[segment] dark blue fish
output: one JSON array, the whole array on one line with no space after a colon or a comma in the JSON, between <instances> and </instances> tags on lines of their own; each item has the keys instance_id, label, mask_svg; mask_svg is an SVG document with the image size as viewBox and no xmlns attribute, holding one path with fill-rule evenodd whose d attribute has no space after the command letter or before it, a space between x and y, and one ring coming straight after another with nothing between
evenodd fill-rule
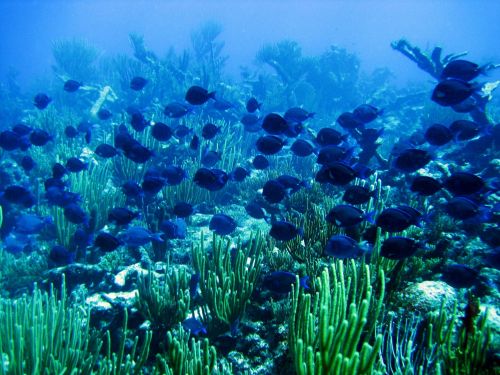
<instances>
[{"instance_id":1,"label":"dark blue fish","mask_svg":"<svg viewBox=\"0 0 500 375\"><path fill-rule=\"evenodd\" d=\"M181 124L182 125L179 125L175 128L174 133L175 137L179 139L183 138L188 135L192 132L192 129L186 126Z\"/></svg>"},{"instance_id":2,"label":"dark blue fish","mask_svg":"<svg viewBox=\"0 0 500 375\"><path fill-rule=\"evenodd\" d=\"M283 184L276 180L269 180L263 185L262 195L267 202L272 203L279 203L288 195L286 187Z\"/></svg>"},{"instance_id":3,"label":"dark blue fish","mask_svg":"<svg viewBox=\"0 0 500 375\"><path fill-rule=\"evenodd\" d=\"M285 113L283 117L287 122L296 123L301 123L313 117L314 113L306 111L305 109L298 107L293 107L288 109Z\"/></svg>"},{"instance_id":4,"label":"dark blue fish","mask_svg":"<svg viewBox=\"0 0 500 375\"><path fill-rule=\"evenodd\" d=\"M92 243L92 235L89 231L82 228L77 228L72 236L71 245L78 249L83 249L91 245Z\"/></svg>"},{"instance_id":5,"label":"dark blue fish","mask_svg":"<svg viewBox=\"0 0 500 375\"><path fill-rule=\"evenodd\" d=\"M78 124L77 128L80 133L85 133L91 130L94 126L95 125L91 122L87 120L83 120Z\"/></svg>"},{"instance_id":6,"label":"dark blue fish","mask_svg":"<svg viewBox=\"0 0 500 375\"><path fill-rule=\"evenodd\" d=\"M361 132L361 136L357 141L360 146L362 149L366 148L375 147L378 145L377 140L381 137L384 132L385 128L374 129L376 128L362 128L358 130Z\"/></svg>"},{"instance_id":7,"label":"dark blue fish","mask_svg":"<svg viewBox=\"0 0 500 375\"><path fill-rule=\"evenodd\" d=\"M300 139L298 139L292 144L290 149L294 155L295 155L299 157L306 157L314 153L315 149L314 146L310 143L304 140Z\"/></svg>"},{"instance_id":8,"label":"dark blue fish","mask_svg":"<svg viewBox=\"0 0 500 375\"><path fill-rule=\"evenodd\" d=\"M195 133L192 138L190 142L189 147L190 149L196 151L198 149L200 142L199 138Z\"/></svg>"},{"instance_id":9,"label":"dark blue fish","mask_svg":"<svg viewBox=\"0 0 500 375\"><path fill-rule=\"evenodd\" d=\"M329 256L342 259L351 258L355 258L359 257L363 255L368 251L367 247L361 245L351 237L344 235L335 235L330 237L324 249L323 254Z\"/></svg>"},{"instance_id":10,"label":"dark blue fish","mask_svg":"<svg viewBox=\"0 0 500 375\"><path fill-rule=\"evenodd\" d=\"M180 218L186 218L196 213L196 211L194 207L190 204L185 202L179 202L174 205L173 210L174 215L175 215Z\"/></svg>"},{"instance_id":11,"label":"dark blue fish","mask_svg":"<svg viewBox=\"0 0 500 375\"><path fill-rule=\"evenodd\" d=\"M142 77L138 76L137 76L133 78L132 79L130 83L130 88L135 91L139 91L143 89L146 85L148 82L148 80Z\"/></svg>"},{"instance_id":12,"label":"dark blue fish","mask_svg":"<svg viewBox=\"0 0 500 375\"><path fill-rule=\"evenodd\" d=\"M452 110L458 113L467 113L472 112L476 110L481 111L480 108L480 101L483 99L477 99L473 96L470 96L470 97L457 104L451 106Z\"/></svg>"},{"instance_id":13,"label":"dark blue fish","mask_svg":"<svg viewBox=\"0 0 500 375\"><path fill-rule=\"evenodd\" d=\"M101 251L108 252L114 251L116 249L123 244L119 239L114 236L110 234L105 232L102 232L98 234L94 240L94 246L98 247Z\"/></svg>"},{"instance_id":14,"label":"dark blue fish","mask_svg":"<svg viewBox=\"0 0 500 375\"><path fill-rule=\"evenodd\" d=\"M487 266L493 268L497 269L495 270L500 270L500 248L498 245L498 240L497 243L497 247L494 248L489 251L482 258Z\"/></svg>"},{"instance_id":15,"label":"dark blue fish","mask_svg":"<svg viewBox=\"0 0 500 375\"><path fill-rule=\"evenodd\" d=\"M143 179L141 186L143 192L149 196L153 196L159 193L163 187L167 186L167 180L161 176L159 171L150 167L146 173Z\"/></svg>"},{"instance_id":16,"label":"dark blue fish","mask_svg":"<svg viewBox=\"0 0 500 375\"><path fill-rule=\"evenodd\" d=\"M69 250L63 246L59 245L54 245L51 249L49 253L49 264L55 267L59 267L74 263L76 257L76 253Z\"/></svg>"},{"instance_id":17,"label":"dark blue fish","mask_svg":"<svg viewBox=\"0 0 500 375\"><path fill-rule=\"evenodd\" d=\"M120 207L116 207L112 209L111 209L108 214L108 221L117 225L127 225L133 220L138 217L139 217L140 213L138 212L134 212L126 208Z\"/></svg>"},{"instance_id":18,"label":"dark blue fish","mask_svg":"<svg viewBox=\"0 0 500 375\"><path fill-rule=\"evenodd\" d=\"M355 108L353 112L354 117L358 120L366 124L367 123L374 121L383 111L371 105L367 104L362 104Z\"/></svg>"},{"instance_id":19,"label":"dark blue fish","mask_svg":"<svg viewBox=\"0 0 500 375\"><path fill-rule=\"evenodd\" d=\"M20 163L24 171L27 172L31 171L36 165L36 163L31 156L24 156L21 161L21 163Z\"/></svg>"},{"instance_id":20,"label":"dark blue fish","mask_svg":"<svg viewBox=\"0 0 500 375\"><path fill-rule=\"evenodd\" d=\"M16 218L15 223L15 232L27 235L40 233L46 226L53 223L52 217L49 216L45 217L41 217L37 215L33 214L22 214Z\"/></svg>"},{"instance_id":21,"label":"dark blue fish","mask_svg":"<svg viewBox=\"0 0 500 375\"><path fill-rule=\"evenodd\" d=\"M91 138L92 134L90 129L88 129L85 133L84 138L87 144L90 144L91 140Z\"/></svg>"},{"instance_id":22,"label":"dark blue fish","mask_svg":"<svg viewBox=\"0 0 500 375\"><path fill-rule=\"evenodd\" d=\"M164 113L167 117L172 118L180 118L184 116L188 113L190 112L190 108L186 105L181 103L176 102L172 102L172 103L167 104L164 109Z\"/></svg>"},{"instance_id":23,"label":"dark blue fish","mask_svg":"<svg viewBox=\"0 0 500 375\"><path fill-rule=\"evenodd\" d=\"M458 141L463 141L470 140L479 136L483 132L485 132L489 129L484 126L472 121L466 120L457 120L450 123L449 129L452 134L454 139Z\"/></svg>"},{"instance_id":24,"label":"dark blue fish","mask_svg":"<svg viewBox=\"0 0 500 375\"><path fill-rule=\"evenodd\" d=\"M296 275L290 272L284 271L275 271L266 275L263 280L263 287L269 290L274 293L279 294L287 294L291 292L292 288L296 281ZM299 286L307 290L309 287L307 283L310 277L306 276L299 279Z\"/></svg>"},{"instance_id":25,"label":"dark blue fish","mask_svg":"<svg viewBox=\"0 0 500 375\"><path fill-rule=\"evenodd\" d=\"M0 147L5 150L8 151L12 151L19 148L21 144L21 136L20 136L16 133L10 130L8 130L0 132Z\"/></svg>"},{"instance_id":26,"label":"dark blue fish","mask_svg":"<svg viewBox=\"0 0 500 375\"><path fill-rule=\"evenodd\" d=\"M124 150L124 156L138 164L143 164L150 160L154 155L153 151L142 145L136 141L131 145Z\"/></svg>"},{"instance_id":27,"label":"dark blue fish","mask_svg":"<svg viewBox=\"0 0 500 375\"><path fill-rule=\"evenodd\" d=\"M246 213L247 212L252 218L259 219L267 219L267 217L266 213L262 207L257 202L253 201L249 203L245 206Z\"/></svg>"},{"instance_id":28,"label":"dark blue fish","mask_svg":"<svg viewBox=\"0 0 500 375\"><path fill-rule=\"evenodd\" d=\"M255 169L259 170L263 170L269 167L269 162L267 158L263 155L256 155L252 161L252 164Z\"/></svg>"},{"instance_id":29,"label":"dark blue fish","mask_svg":"<svg viewBox=\"0 0 500 375\"><path fill-rule=\"evenodd\" d=\"M376 225L380 227L385 231L391 233L400 232L406 229L410 226L419 224L420 216L411 212L407 207L397 206L399 207L384 209L376 219Z\"/></svg>"},{"instance_id":30,"label":"dark blue fish","mask_svg":"<svg viewBox=\"0 0 500 375\"><path fill-rule=\"evenodd\" d=\"M48 178L45 180L44 181L44 188L47 190L54 187L59 189L63 190L67 187L67 183L61 180L61 178L57 178L53 177L52 178Z\"/></svg>"},{"instance_id":31,"label":"dark blue fish","mask_svg":"<svg viewBox=\"0 0 500 375\"><path fill-rule=\"evenodd\" d=\"M18 135L22 137L28 135L32 132L33 129L30 127L22 123L18 123L12 127L12 131Z\"/></svg>"},{"instance_id":32,"label":"dark blue fish","mask_svg":"<svg viewBox=\"0 0 500 375\"><path fill-rule=\"evenodd\" d=\"M211 123L208 123L204 125L202 129L202 137L205 139L209 140L214 138L220 131L220 127L218 127L215 125Z\"/></svg>"},{"instance_id":33,"label":"dark blue fish","mask_svg":"<svg viewBox=\"0 0 500 375\"><path fill-rule=\"evenodd\" d=\"M410 186L410 190L424 196L430 196L436 193L442 189L442 184L437 180L431 177L427 176L416 176L413 180Z\"/></svg>"},{"instance_id":34,"label":"dark blue fish","mask_svg":"<svg viewBox=\"0 0 500 375\"><path fill-rule=\"evenodd\" d=\"M118 239L128 246L135 247L144 246L152 241L157 242L164 242L161 236L161 233L153 233L147 229L142 227L136 226L132 226L134 227L129 227L124 231L119 234Z\"/></svg>"},{"instance_id":35,"label":"dark blue fish","mask_svg":"<svg viewBox=\"0 0 500 375\"><path fill-rule=\"evenodd\" d=\"M411 148L403 151L395 158L394 163L395 168L408 173L414 172L423 167L427 165L432 159L431 155L425 150Z\"/></svg>"},{"instance_id":36,"label":"dark blue fish","mask_svg":"<svg viewBox=\"0 0 500 375\"><path fill-rule=\"evenodd\" d=\"M225 111L233 107L233 104L230 102L222 98L215 98L215 100L213 102L213 107L218 110L221 111Z\"/></svg>"},{"instance_id":37,"label":"dark blue fish","mask_svg":"<svg viewBox=\"0 0 500 375\"><path fill-rule=\"evenodd\" d=\"M75 157L72 157L67 160L66 165L66 169L71 172L77 173L88 169L88 163L86 163L79 159Z\"/></svg>"},{"instance_id":38,"label":"dark blue fish","mask_svg":"<svg viewBox=\"0 0 500 375\"><path fill-rule=\"evenodd\" d=\"M244 114L240 120L240 121L243 125L246 132L253 133L257 132L261 130L261 124L260 119L257 115L253 114Z\"/></svg>"},{"instance_id":39,"label":"dark blue fish","mask_svg":"<svg viewBox=\"0 0 500 375\"><path fill-rule=\"evenodd\" d=\"M287 175L280 175L276 180L284 186L288 193L290 195L298 191L302 188L309 188L309 184L307 182L293 176Z\"/></svg>"},{"instance_id":40,"label":"dark blue fish","mask_svg":"<svg viewBox=\"0 0 500 375\"><path fill-rule=\"evenodd\" d=\"M172 221L168 220L164 220L160 223L159 228L164 234L164 238L169 239L185 239L187 232L187 225L184 219L179 218Z\"/></svg>"},{"instance_id":41,"label":"dark blue fish","mask_svg":"<svg viewBox=\"0 0 500 375\"><path fill-rule=\"evenodd\" d=\"M327 165L336 162L348 160L352 155L354 149L346 149L340 146L328 145L330 146L325 146L320 149L318 153L316 163L322 165Z\"/></svg>"},{"instance_id":42,"label":"dark blue fish","mask_svg":"<svg viewBox=\"0 0 500 375\"><path fill-rule=\"evenodd\" d=\"M203 153L201 157L201 164L205 167L210 168L214 166L222 159L220 153L216 151L206 149Z\"/></svg>"},{"instance_id":43,"label":"dark blue fish","mask_svg":"<svg viewBox=\"0 0 500 375\"><path fill-rule=\"evenodd\" d=\"M420 211L410 206L406 205L398 205L397 208L402 211L404 212L412 218L413 222L413 224L419 226L421 221L427 221L429 217L429 215L424 216Z\"/></svg>"},{"instance_id":44,"label":"dark blue fish","mask_svg":"<svg viewBox=\"0 0 500 375\"><path fill-rule=\"evenodd\" d=\"M21 186L17 185L8 185L0 195L0 200L5 200L10 203L19 204L25 207L32 207L36 202L35 196L27 189Z\"/></svg>"},{"instance_id":45,"label":"dark blue fish","mask_svg":"<svg viewBox=\"0 0 500 375\"><path fill-rule=\"evenodd\" d=\"M144 194L144 192L140 185L136 182L131 180L129 180L122 185L122 190L125 195L129 198L136 199L142 197Z\"/></svg>"},{"instance_id":46,"label":"dark blue fish","mask_svg":"<svg viewBox=\"0 0 500 375\"><path fill-rule=\"evenodd\" d=\"M272 155L278 153L282 149L286 142L280 138L274 135L266 135L257 139L256 143L256 147L259 152L265 155Z\"/></svg>"},{"instance_id":47,"label":"dark blue fish","mask_svg":"<svg viewBox=\"0 0 500 375\"><path fill-rule=\"evenodd\" d=\"M95 150L95 154L103 158L110 158L114 157L118 155L118 151L112 146L108 144L100 144Z\"/></svg>"},{"instance_id":48,"label":"dark blue fish","mask_svg":"<svg viewBox=\"0 0 500 375\"><path fill-rule=\"evenodd\" d=\"M151 131L151 133L152 137L159 141L163 142L167 141L173 136L173 132L171 128L167 125L163 123L159 122L157 122L152 126Z\"/></svg>"},{"instance_id":49,"label":"dark blue fish","mask_svg":"<svg viewBox=\"0 0 500 375\"><path fill-rule=\"evenodd\" d=\"M205 103L210 99L215 99L215 92L209 92L205 89L199 86L191 86L187 91L185 96L185 100L192 105L201 105Z\"/></svg>"},{"instance_id":50,"label":"dark blue fish","mask_svg":"<svg viewBox=\"0 0 500 375\"><path fill-rule=\"evenodd\" d=\"M346 113L342 113L337 119L337 122L342 128L347 129L356 129L364 127L364 123L357 118L353 113L349 112L344 112Z\"/></svg>"},{"instance_id":51,"label":"dark blue fish","mask_svg":"<svg viewBox=\"0 0 500 375\"><path fill-rule=\"evenodd\" d=\"M298 236L302 236L303 232L302 228L297 228L294 224L284 221L275 221L272 225L269 233L271 237L277 240L282 241L289 241L293 239Z\"/></svg>"},{"instance_id":52,"label":"dark blue fish","mask_svg":"<svg viewBox=\"0 0 500 375\"><path fill-rule=\"evenodd\" d=\"M343 142L347 140L348 135L343 135L335 129L331 128L321 128L315 138L316 143L322 147L331 145L336 146Z\"/></svg>"},{"instance_id":53,"label":"dark blue fish","mask_svg":"<svg viewBox=\"0 0 500 375\"><path fill-rule=\"evenodd\" d=\"M68 172L65 167L61 164L59 163L55 163L52 168L52 175L54 179L59 179L61 178L68 173Z\"/></svg>"},{"instance_id":54,"label":"dark blue fish","mask_svg":"<svg viewBox=\"0 0 500 375\"><path fill-rule=\"evenodd\" d=\"M209 229L213 231L217 234L222 236L223 235L227 235L231 233L236 229L237 225L236 221L234 219L227 215L219 213L212 216L209 225Z\"/></svg>"},{"instance_id":55,"label":"dark blue fish","mask_svg":"<svg viewBox=\"0 0 500 375\"><path fill-rule=\"evenodd\" d=\"M77 91L82 85L81 83L75 80L70 79L65 82L63 87L64 91L72 93Z\"/></svg>"},{"instance_id":56,"label":"dark blue fish","mask_svg":"<svg viewBox=\"0 0 500 375\"><path fill-rule=\"evenodd\" d=\"M262 124L262 129L268 133L274 135L282 135L287 131L289 126L287 122L283 117L278 114L274 113L270 113L264 117Z\"/></svg>"},{"instance_id":57,"label":"dark blue fish","mask_svg":"<svg viewBox=\"0 0 500 375\"><path fill-rule=\"evenodd\" d=\"M55 205L61 207L65 207L71 204L76 204L81 202L81 197L79 194L67 191L62 190L61 188L55 187L51 187L46 190L45 197L50 205Z\"/></svg>"},{"instance_id":58,"label":"dark blue fish","mask_svg":"<svg viewBox=\"0 0 500 375\"><path fill-rule=\"evenodd\" d=\"M7 251L13 254L19 254L19 253L31 251L34 244L33 238L32 236L16 233L9 233L2 241L2 248Z\"/></svg>"},{"instance_id":59,"label":"dark blue fish","mask_svg":"<svg viewBox=\"0 0 500 375\"><path fill-rule=\"evenodd\" d=\"M229 173L229 178L231 181L240 182L244 181L250 174L245 168L241 167L236 167L233 171Z\"/></svg>"},{"instance_id":60,"label":"dark blue fish","mask_svg":"<svg viewBox=\"0 0 500 375\"><path fill-rule=\"evenodd\" d=\"M64 131L64 133L66 137L71 139L75 138L79 135L79 131L73 126L71 125L67 125Z\"/></svg>"},{"instance_id":61,"label":"dark blue fish","mask_svg":"<svg viewBox=\"0 0 500 375\"><path fill-rule=\"evenodd\" d=\"M193 178L195 184L210 191L216 191L222 189L226 184L229 179L227 173L221 170L217 169L200 168L196 172Z\"/></svg>"},{"instance_id":62,"label":"dark blue fish","mask_svg":"<svg viewBox=\"0 0 500 375\"><path fill-rule=\"evenodd\" d=\"M194 273L191 277L189 283L189 287L190 295L191 299L193 299L197 296L198 292L198 286L200 279L200 274L198 273Z\"/></svg>"},{"instance_id":63,"label":"dark blue fish","mask_svg":"<svg viewBox=\"0 0 500 375\"><path fill-rule=\"evenodd\" d=\"M375 190L370 191L370 189L366 187L359 185L353 185L346 188L346 189L342 198L345 202L352 204L357 205L368 203L369 200L376 197L377 191Z\"/></svg>"},{"instance_id":64,"label":"dark blue fish","mask_svg":"<svg viewBox=\"0 0 500 375\"><path fill-rule=\"evenodd\" d=\"M458 104L471 96L475 89L475 86L467 82L454 78L450 78L445 80L438 83L434 89L433 94L432 92L431 100L442 106L450 106Z\"/></svg>"},{"instance_id":65,"label":"dark blue fish","mask_svg":"<svg viewBox=\"0 0 500 375\"><path fill-rule=\"evenodd\" d=\"M130 147L135 143L137 143L137 142L128 131L125 125L121 124L115 134L114 139L114 145L116 148L124 150Z\"/></svg>"},{"instance_id":66,"label":"dark blue fish","mask_svg":"<svg viewBox=\"0 0 500 375\"><path fill-rule=\"evenodd\" d=\"M193 317L186 319L182 322L182 324L183 328L187 331L188 331L195 336L197 336L201 334L207 334L207 331L203 324L197 319Z\"/></svg>"},{"instance_id":67,"label":"dark blue fish","mask_svg":"<svg viewBox=\"0 0 500 375\"><path fill-rule=\"evenodd\" d=\"M262 103L260 103L253 97L249 99L248 100L246 103L246 108L247 112L252 113L253 113L257 110L260 110Z\"/></svg>"},{"instance_id":68,"label":"dark blue fish","mask_svg":"<svg viewBox=\"0 0 500 375\"><path fill-rule=\"evenodd\" d=\"M188 178L188 176L185 170L180 167L176 166L168 166L163 169L163 171L162 169L161 176L166 179L166 184L169 186L173 186L178 185L184 180Z\"/></svg>"},{"instance_id":69,"label":"dark blue fish","mask_svg":"<svg viewBox=\"0 0 500 375\"><path fill-rule=\"evenodd\" d=\"M43 93L38 93L34 98L34 106L39 109L41 110L45 109L52 100L52 99L47 96L47 95Z\"/></svg>"},{"instance_id":70,"label":"dark blue fish","mask_svg":"<svg viewBox=\"0 0 500 375\"><path fill-rule=\"evenodd\" d=\"M443 183L444 188L449 191L456 196L472 195L479 192L484 189L486 185L484 181L481 177L471 173L467 172L455 172L445 179Z\"/></svg>"},{"instance_id":71,"label":"dark blue fish","mask_svg":"<svg viewBox=\"0 0 500 375\"><path fill-rule=\"evenodd\" d=\"M485 67L480 67L479 65L469 61L460 59L456 59L458 60L453 60L446 64L441 73L441 79L445 79L452 78L464 81L468 81L472 80L481 74L485 72Z\"/></svg>"},{"instance_id":72,"label":"dark blue fish","mask_svg":"<svg viewBox=\"0 0 500 375\"><path fill-rule=\"evenodd\" d=\"M469 288L475 285L479 280L480 274L478 270L472 268L462 264L452 264L443 267L441 271L442 275L441 279L451 286L455 288Z\"/></svg>"},{"instance_id":73,"label":"dark blue fish","mask_svg":"<svg viewBox=\"0 0 500 375\"><path fill-rule=\"evenodd\" d=\"M97 116L99 119L104 121L109 119L113 116L112 112L107 109L103 108L102 108L97 112Z\"/></svg>"},{"instance_id":74,"label":"dark blue fish","mask_svg":"<svg viewBox=\"0 0 500 375\"><path fill-rule=\"evenodd\" d=\"M320 183L329 183L333 185L347 185L357 177L362 178L368 177L369 173L365 168L357 170L346 163L340 162L335 162L322 166L316 175L315 180Z\"/></svg>"},{"instance_id":75,"label":"dark blue fish","mask_svg":"<svg viewBox=\"0 0 500 375\"><path fill-rule=\"evenodd\" d=\"M144 115L140 112L135 112L131 115L130 122L130 123L133 129L138 132L141 132L150 125L149 121L145 119Z\"/></svg>"},{"instance_id":76,"label":"dark blue fish","mask_svg":"<svg viewBox=\"0 0 500 375\"><path fill-rule=\"evenodd\" d=\"M382 256L390 259L399 260L407 258L415 254L420 247L420 246L415 240L406 237L394 236L395 237L390 237L384 240L381 247L380 254Z\"/></svg>"},{"instance_id":77,"label":"dark blue fish","mask_svg":"<svg viewBox=\"0 0 500 375\"><path fill-rule=\"evenodd\" d=\"M348 227L357 225L365 221L373 222L373 212L367 213L366 214L358 208L353 206L340 204L334 207L329 211L325 218L327 222L328 222L341 227Z\"/></svg>"},{"instance_id":78,"label":"dark blue fish","mask_svg":"<svg viewBox=\"0 0 500 375\"><path fill-rule=\"evenodd\" d=\"M451 217L458 220L467 220L471 222L475 221L479 223L484 222L490 219L491 213L484 207L480 205L473 200L466 197L458 196L449 200L444 206L445 212Z\"/></svg>"},{"instance_id":79,"label":"dark blue fish","mask_svg":"<svg viewBox=\"0 0 500 375\"><path fill-rule=\"evenodd\" d=\"M305 128L304 127L301 123L294 123L290 122L289 121L287 130L284 133L285 136L291 138L295 138L297 137L302 133Z\"/></svg>"},{"instance_id":80,"label":"dark blue fish","mask_svg":"<svg viewBox=\"0 0 500 375\"><path fill-rule=\"evenodd\" d=\"M51 140L54 138L49 134L49 133L44 130L40 129L34 129L29 136L29 139L32 145L39 146L43 146Z\"/></svg>"},{"instance_id":81,"label":"dark blue fish","mask_svg":"<svg viewBox=\"0 0 500 375\"><path fill-rule=\"evenodd\" d=\"M441 124L432 124L426 131L424 135L425 138L428 143L435 146L440 146L444 145L448 143L453 139L453 135L449 128Z\"/></svg>"},{"instance_id":82,"label":"dark blue fish","mask_svg":"<svg viewBox=\"0 0 500 375\"><path fill-rule=\"evenodd\" d=\"M89 221L89 217L87 213L76 203L70 203L64 207L64 215L69 222L76 224L83 224L87 225Z\"/></svg>"}]
</instances>

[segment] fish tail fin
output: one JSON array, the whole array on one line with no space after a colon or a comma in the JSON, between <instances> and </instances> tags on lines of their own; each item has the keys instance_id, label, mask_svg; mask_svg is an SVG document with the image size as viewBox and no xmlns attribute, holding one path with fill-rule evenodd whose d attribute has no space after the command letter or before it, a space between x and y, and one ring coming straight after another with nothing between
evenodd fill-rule
<instances>
[{"instance_id":1,"label":"fish tail fin","mask_svg":"<svg viewBox=\"0 0 500 375\"><path fill-rule=\"evenodd\" d=\"M302 239L304 236L304 231L303 227L302 227L298 229L298 234Z\"/></svg>"},{"instance_id":2,"label":"fish tail fin","mask_svg":"<svg viewBox=\"0 0 500 375\"><path fill-rule=\"evenodd\" d=\"M364 217L365 220L372 224L375 224L375 216L376 212L375 210L366 214Z\"/></svg>"},{"instance_id":3,"label":"fish tail fin","mask_svg":"<svg viewBox=\"0 0 500 375\"><path fill-rule=\"evenodd\" d=\"M366 166L362 164L358 163L353 168L356 172L358 177L361 179L365 179L369 177L373 172L371 169Z\"/></svg>"},{"instance_id":4,"label":"fish tail fin","mask_svg":"<svg viewBox=\"0 0 500 375\"><path fill-rule=\"evenodd\" d=\"M309 290L310 288L308 284L309 278L309 276L305 276L299 279L299 283L300 287L301 287L306 290Z\"/></svg>"},{"instance_id":5,"label":"fish tail fin","mask_svg":"<svg viewBox=\"0 0 500 375\"><path fill-rule=\"evenodd\" d=\"M155 233L154 232L151 236L151 240L157 242L164 242L164 241L163 237L162 239L163 233L159 232Z\"/></svg>"}]
</instances>

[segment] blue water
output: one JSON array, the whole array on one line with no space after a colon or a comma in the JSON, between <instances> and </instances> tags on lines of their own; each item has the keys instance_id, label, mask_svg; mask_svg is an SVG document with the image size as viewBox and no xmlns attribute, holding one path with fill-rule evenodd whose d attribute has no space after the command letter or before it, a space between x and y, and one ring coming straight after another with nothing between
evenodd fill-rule
<instances>
[{"instance_id":1,"label":"blue water","mask_svg":"<svg viewBox=\"0 0 500 375\"><path fill-rule=\"evenodd\" d=\"M14 328L10 319L0 321L0 331L12 337L0 342L0 373L55 373L59 365L62 373L100 373L120 351L120 341L135 360L137 373L180 373L179 362L190 375L195 345L202 345L203 356L218 356L208 367L210 373L259 374L310 373L298 363L308 360L298 341L318 355L308 363L329 373L435 373L492 374L499 369L497 320L499 273L499 111L500 53L498 46L500 3L491 1L7 1L0 1L0 316L13 305L24 306L52 289L52 301L67 305L61 312L81 319L45 340L61 337L70 349L83 353L76 362L62 362L64 349L46 344L16 352L14 342L29 341L31 321L39 328L34 337L42 340L51 329L35 316L51 307L44 302ZM329 360L341 355L351 359L366 352L376 358L361 372L344 363L337 372L326 370ZM68 336L88 324L95 337L87 348L79 348ZM191 348L181 361L173 360L175 341ZM141 359L130 343L135 337L147 350ZM364 303L369 307L365 321L356 317ZM348 280L358 280L351 293L342 291ZM451 327L453 335L431 335ZM347 335L336 325L345 320ZM440 327L434 320L439 315L446 323ZM33 361L53 355L53 362ZM472 357L473 344L481 355Z\"/></svg>"}]
</instances>

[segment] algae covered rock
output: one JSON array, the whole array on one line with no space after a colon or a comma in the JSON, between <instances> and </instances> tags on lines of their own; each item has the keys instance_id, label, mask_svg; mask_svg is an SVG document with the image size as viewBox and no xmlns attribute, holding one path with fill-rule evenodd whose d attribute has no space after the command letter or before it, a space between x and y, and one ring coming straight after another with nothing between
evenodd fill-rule
<instances>
[{"instance_id":1,"label":"algae covered rock","mask_svg":"<svg viewBox=\"0 0 500 375\"><path fill-rule=\"evenodd\" d=\"M438 310L443 302L446 309L451 309L456 301L457 297L455 290L443 281L424 281L422 282L412 284L406 288L397 296L399 304L407 310L419 312L424 314L436 310Z\"/></svg>"}]
</instances>

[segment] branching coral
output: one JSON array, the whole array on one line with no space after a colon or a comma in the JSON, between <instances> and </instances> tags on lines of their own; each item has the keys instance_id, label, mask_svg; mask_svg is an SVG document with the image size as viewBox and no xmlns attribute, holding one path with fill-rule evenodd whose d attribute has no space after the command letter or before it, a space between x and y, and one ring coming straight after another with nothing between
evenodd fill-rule
<instances>
[{"instance_id":1,"label":"branching coral","mask_svg":"<svg viewBox=\"0 0 500 375\"><path fill-rule=\"evenodd\" d=\"M61 74L66 74L69 78L87 82L94 77L95 79L96 69L94 64L99 56L99 51L86 41L77 39L73 39L69 40L62 40L54 43L52 50L57 65L56 68Z\"/></svg>"},{"instance_id":2,"label":"branching coral","mask_svg":"<svg viewBox=\"0 0 500 375\"><path fill-rule=\"evenodd\" d=\"M192 256L195 269L200 275L200 287L203 298L208 307L212 317L228 326L242 318L260 273L263 256L264 239L259 234L252 236L246 245L239 243L236 249L230 251L231 241L218 237L214 234L212 242L212 256L209 256L204 246L203 236L201 236L200 244L192 247Z\"/></svg>"},{"instance_id":3,"label":"branching coral","mask_svg":"<svg viewBox=\"0 0 500 375\"><path fill-rule=\"evenodd\" d=\"M210 345L208 339L204 339L200 342L191 337L190 341L190 334L179 327L178 330L167 332L167 343L168 351L163 355L157 355L158 366L155 370L155 374L164 374L168 375L181 374L204 375L212 375L232 373L230 368L217 366L217 355L215 347Z\"/></svg>"},{"instance_id":4,"label":"branching coral","mask_svg":"<svg viewBox=\"0 0 500 375\"><path fill-rule=\"evenodd\" d=\"M222 31L221 25L213 22L208 22L192 33L191 38L192 47L194 51L200 75L201 83L204 87L220 82L222 75L222 71L228 57L221 54L225 43L216 40Z\"/></svg>"},{"instance_id":5,"label":"branching coral","mask_svg":"<svg viewBox=\"0 0 500 375\"><path fill-rule=\"evenodd\" d=\"M377 277L378 287L376 294L370 274L370 268L365 265L359 269L353 260L344 268L343 262L339 261L323 271L317 282L317 292L313 295L307 294L299 287L297 282L292 291L292 313L289 323L289 345L295 368L298 374L367 374L382 373L379 369L379 352L382 342L382 335L374 332L381 311L384 294L384 275L381 271Z\"/></svg>"},{"instance_id":6,"label":"branching coral","mask_svg":"<svg viewBox=\"0 0 500 375\"><path fill-rule=\"evenodd\" d=\"M128 323L128 313L126 309L124 312L124 321L122 335L117 353L111 351L111 336L108 330L106 333L107 349L106 356L99 363L97 374L100 375L118 375L143 374L148 357L152 336L151 331L146 331L143 341L139 348L139 337L137 336L133 337L131 347L126 354L126 346L128 339L128 331L127 327Z\"/></svg>"},{"instance_id":7,"label":"branching coral","mask_svg":"<svg viewBox=\"0 0 500 375\"><path fill-rule=\"evenodd\" d=\"M139 277L138 282L137 298L136 305L141 314L149 320L155 328L170 329L176 324L184 320L187 316L190 305L189 278L185 268L181 268L166 274L164 280L159 280L151 270L145 275Z\"/></svg>"},{"instance_id":8,"label":"branching coral","mask_svg":"<svg viewBox=\"0 0 500 375\"><path fill-rule=\"evenodd\" d=\"M7 300L0 300L0 348L1 352L0 361L0 374L57 374L81 372L90 374L97 359L99 345L93 348L92 344L93 340L89 325L89 311L75 306L68 305L65 293L64 286L60 301L56 297L53 289L48 293L35 289L33 296L24 296L17 301Z\"/></svg>"}]
</instances>

